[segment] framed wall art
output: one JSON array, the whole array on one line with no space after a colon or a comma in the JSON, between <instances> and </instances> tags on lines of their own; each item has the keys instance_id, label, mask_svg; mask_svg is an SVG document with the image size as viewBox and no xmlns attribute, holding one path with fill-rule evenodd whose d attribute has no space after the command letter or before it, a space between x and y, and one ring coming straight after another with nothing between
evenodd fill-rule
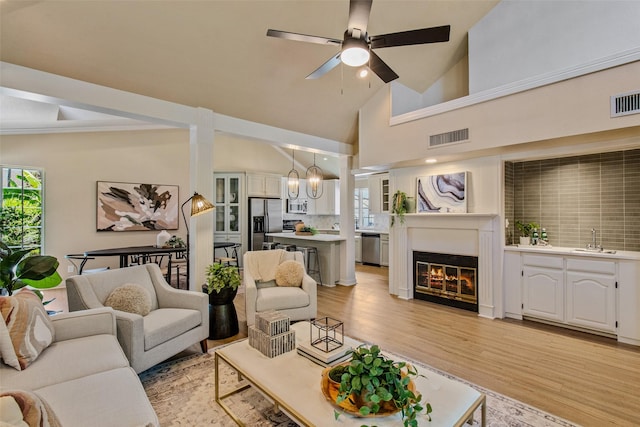
<instances>
[{"instance_id":1,"label":"framed wall art","mask_svg":"<svg viewBox=\"0 0 640 427\"><path fill-rule=\"evenodd\" d=\"M178 229L179 221L179 186L173 185L97 181L97 231L143 231L174 230Z\"/></svg>"},{"instance_id":2,"label":"framed wall art","mask_svg":"<svg viewBox=\"0 0 640 427\"><path fill-rule=\"evenodd\" d=\"M417 213L467 213L467 196L466 192L467 184L467 172L459 172L457 173L434 175L417 178Z\"/></svg>"}]
</instances>

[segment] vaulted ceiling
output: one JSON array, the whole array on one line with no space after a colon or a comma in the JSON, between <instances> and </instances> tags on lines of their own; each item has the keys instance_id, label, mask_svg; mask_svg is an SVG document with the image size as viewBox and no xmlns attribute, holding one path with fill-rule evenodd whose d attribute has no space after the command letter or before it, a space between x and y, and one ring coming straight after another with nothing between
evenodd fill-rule
<instances>
[{"instance_id":1,"label":"vaulted ceiling","mask_svg":"<svg viewBox=\"0 0 640 427\"><path fill-rule=\"evenodd\" d=\"M287 0L115 1L105 0L83 1L31 1L1 0L0 5L0 60L7 62L109 87L191 106L208 108L215 112L273 126L352 144L357 142L357 110L385 84L374 75L364 80L356 77L355 69L340 65L319 80L304 80L306 76L337 52L339 48L266 37L268 28L341 39L347 25L349 0ZM368 27L369 35L451 24L451 40L447 43L398 47L377 50L378 55L400 76L399 82L421 93L467 54L467 31L495 5L498 0L374 0Z\"/></svg>"}]
</instances>

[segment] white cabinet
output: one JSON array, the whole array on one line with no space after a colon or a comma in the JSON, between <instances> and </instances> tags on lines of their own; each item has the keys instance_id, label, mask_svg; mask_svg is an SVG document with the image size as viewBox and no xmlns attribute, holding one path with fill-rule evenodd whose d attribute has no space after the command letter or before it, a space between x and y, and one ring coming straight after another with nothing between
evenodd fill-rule
<instances>
[{"instance_id":1,"label":"white cabinet","mask_svg":"<svg viewBox=\"0 0 640 427\"><path fill-rule=\"evenodd\" d=\"M327 180L323 182L323 191L321 196L317 199L309 199L308 204L307 213L315 215L340 215L340 193L339 180Z\"/></svg>"},{"instance_id":2,"label":"white cabinet","mask_svg":"<svg viewBox=\"0 0 640 427\"><path fill-rule=\"evenodd\" d=\"M260 173L247 173L247 197L260 197L281 198L282 194L281 189L281 181L282 177L280 175Z\"/></svg>"},{"instance_id":3,"label":"white cabinet","mask_svg":"<svg viewBox=\"0 0 640 427\"><path fill-rule=\"evenodd\" d=\"M562 268L549 268L527 265L523 265L523 314L553 321L564 322L564 284Z\"/></svg>"},{"instance_id":4,"label":"white cabinet","mask_svg":"<svg viewBox=\"0 0 640 427\"><path fill-rule=\"evenodd\" d=\"M390 204L389 195L389 174L385 173L386 174L371 175L368 180L369 196L369 209L371 213L375 213L388 212Z\"/></svg>"},{"instance_id":5,"label":"white cabinet","mask_svg":"<svg viewBox=\"0 0 640 427\"><path fill-rule=\"evenodd\" d=\"M618 261L601 260L594 258L563 255L543 255L506 251L504 261L505 317L522 318L523 314L529 318L550 321L564 326L612 334L616 334L618 328L617 321L617 305Z\"/></svg>"},{"instance_id":6,"label":"white cabinet","mask_svg":"<svg viewBox=\"0 0 640 427\"><path fill-rule=\"evenodd\" d=\"M361 236L356 234L355 239L355 262L362 262L362 247Z\"/></svg>"},{"instance_id":7,"label":"white cabinet","mask_svg":"<svg viewBox=\"0 0 640 427\"><path fill-rule=\"evenodd\" d=\"M614 262L602 261L588 261L573 259L567 259L566 283L567 311L566 322L571 325L611 332L615 332L616 326L616 304L615 300L616 294L616 267Z\"/></svg>"},{"instance_id":8,"label":"white cabinet","mask_svg":"<svg viewBox=\"0 0 640 427\"><path fill-rule=\"evenodd\" d=\"M381 234L380 237L380 264L383 266L389 266L389 236L386 234Z\"/></svg>"},{"instance_id":9,"label":"white cabinet","mask_svg":"<svg viewBox=\"0 0 640 427\"><path fill-rule=\"evenodd\" d=\"M242 243L242 227L244 215L245 198L243 188L243 174L231 173L214 173L215 203L216 208L214 212L215 217L214 240L217 242L225 242Z\"/></svg>"}]
</instances>

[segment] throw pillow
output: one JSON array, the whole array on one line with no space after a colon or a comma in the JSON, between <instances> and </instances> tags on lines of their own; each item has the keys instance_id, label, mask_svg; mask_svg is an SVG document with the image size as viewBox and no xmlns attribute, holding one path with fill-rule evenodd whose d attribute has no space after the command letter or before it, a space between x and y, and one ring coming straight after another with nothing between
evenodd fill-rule
<instances>
[{"instance_id":1,"label":"throw pillow","mask_svg":"<svg viewBox=\"0 0 640 427\"><path fill-rule=\"evenodd\" d=\"M300 262L293 260L288 260L281 263L276 269L275 276L277 286L288 287L292 287L301 286L304 273L304 266Z\"/></svg>"},{"instance_id":2,"label":"throw pillow","mask_svg":"<svg viewBox=\"0 0 640 427\"><path fill-rule=\"evenodd\" d=\"M151 297L148 291L141 286L136 284L124 284L114 289L107 298L104 304L106 306L112 307L113 309L146 316L151 310Z\"/></svg>"},{"instance_id":3,"label":"throw pillow","mask_svg":"<svg viewBox=\"0 0 640 427\"><path fill-rule=\"evenodd\" d=\"M11 339L9 332L4 321L0 321L0 357L4 363L18 370L21 370L20 365L16 356Z\"/></svg>"},{"instance_id":4,"label":"throw pillow","mask_svg":"<svg viewBox=\"0 0 640 427\"><path fill-rule=\"evenodd\" d=\"M27 289L23 289L15 295L8 297L0 297L0 310L8 331L21 370L25 369L54 341L54 327L40 299L34 292Z\"/></svg>"},{"instance_id":5,"label":"throw pillow","mask_svg":"<svg viewBox=\"0 0 640 427\"><path fill-rule=\"evenodd\" d=\"M26 426L59 427L61 424L48 404L33 392L22 390L13 390L0 393L0 426Z\"/></svg>"}]
</instances>

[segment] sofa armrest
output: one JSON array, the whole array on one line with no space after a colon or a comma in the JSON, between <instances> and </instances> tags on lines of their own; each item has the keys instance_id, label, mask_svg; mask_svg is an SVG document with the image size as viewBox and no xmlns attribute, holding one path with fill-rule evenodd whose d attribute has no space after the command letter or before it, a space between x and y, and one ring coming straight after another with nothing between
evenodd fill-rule
<instances>
[{"instance_id":1,"label":"sofa armrest","mask_svg":"<svg viewBox=\"0 0 640 427\"><path fill-rule=\"evenodd\" d=\"M144 320L141 315L118 310L114 310L117 326L117 334L118 340L128 360L130 361L144 354Z\"/></svg>"},{"instance_id":2,"label":"sofa armrest","mask_svg":"<svg viewBox=\"0 0 640 427\"><path fill-rule=\"evenodd\" d=\"M255 280L247 268L243 269L243 283L245 287L245 312L248 326L252 326L255 322L256 307L257 295L257 288ZM245 260L246 263L246 257Z\"/></svg>"},{"instance_id":3,"label":"sofa armrest","mask_svg":"<svg viewBox=\"0 0 640 427\"><path fill-rule=\"evenodd\" d=\"M51 319L55 329L55 341L61 341L99 334L110 334L115 336L117 332L116 325L116 317L113 309L109 307L103 307L101 308L91 309L59 314L52 316Z\"/></svg>"}]
</instances>

